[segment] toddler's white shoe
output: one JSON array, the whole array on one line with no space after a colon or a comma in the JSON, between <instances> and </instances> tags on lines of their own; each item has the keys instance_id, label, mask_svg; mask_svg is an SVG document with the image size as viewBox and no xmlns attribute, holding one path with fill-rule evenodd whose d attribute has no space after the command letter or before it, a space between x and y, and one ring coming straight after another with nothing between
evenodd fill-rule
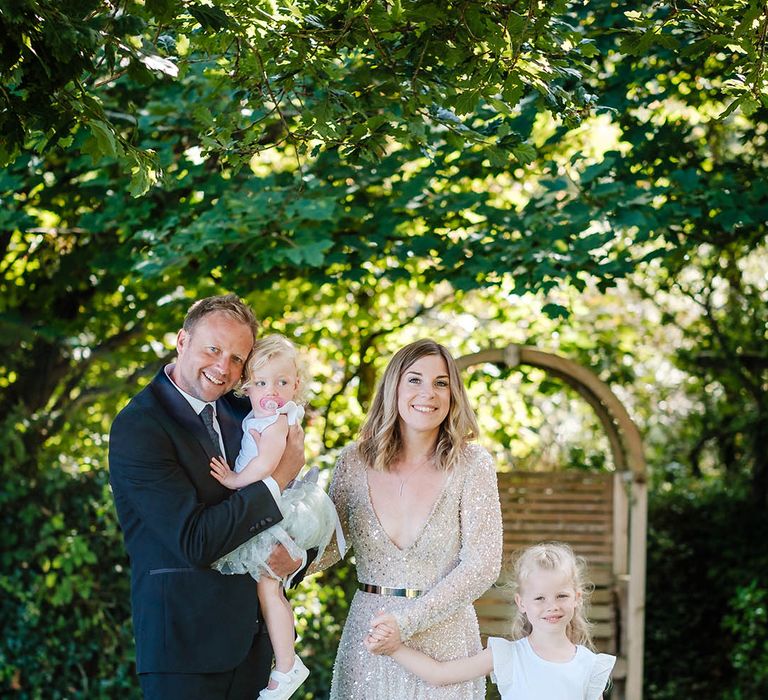
<instances>
[{"instance_id":1,"label":"toddler's white shoe","mask_svg":"<svg viewBox=\"0 0 768 700\"><path fill-rule=\"evenodd\" d=\"M277 687L272 689L266 688L261 691L257 700L288 700L307 678L310 672L296 654L293 667L286 673L273 669L270 674L270 681L277 683Z\"/></svg>"}]
</instances>

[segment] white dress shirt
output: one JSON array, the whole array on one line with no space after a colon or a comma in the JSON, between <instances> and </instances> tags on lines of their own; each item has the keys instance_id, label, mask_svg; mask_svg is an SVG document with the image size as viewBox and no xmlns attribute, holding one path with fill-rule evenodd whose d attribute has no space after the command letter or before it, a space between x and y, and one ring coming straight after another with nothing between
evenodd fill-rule
<instances>
[{"instance_id":1,"label":"white dress shirt","mask_svg":"<svg viewBox=\"0 0 768 700\"><path fill-rule=\"evenodd\" d=\"M165 367L166 375L173 385L190 405L198 416L206 405L211 405L213 409L213 420L214 428L219 438L219 445L220 453L227 461L227 457L223 442L222 433L217 417L217 411L215 402L206 402L186 392L177 385L172 377L172 371L175 364L170 364ZM263 479L262 482L269 490L279 509L280 506L280 490L276 481L270 476Z\"/></svg>"}]
</instances>

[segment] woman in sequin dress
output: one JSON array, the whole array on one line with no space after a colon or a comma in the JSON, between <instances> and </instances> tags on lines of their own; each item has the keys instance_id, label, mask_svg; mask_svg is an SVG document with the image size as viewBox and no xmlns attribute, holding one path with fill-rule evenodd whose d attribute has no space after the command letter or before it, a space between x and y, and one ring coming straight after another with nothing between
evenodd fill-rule
<instances>
[{"instance_id":1,"label":"woman in sequin dress","mask_svg":"<svg viewBox=\"0 0 768 700\"><path fill-rule=\"evenodd\" d=\"M442 661L474 655L482 650L473 601L492 585L499 575L502 546L502 526L494 462L487 451L469 441L477 435L477 424L453 358L444 347L430 340L420 340L401 349L388 364L358 441L346 447L339 457L330 489L349 545L354 550L360 590L354 595L337 654L330 696L332 700L481 700L486 697L484 678L438 688L432 687L394 662L389 656L371 654L363 644L367 636L383 650L403 642ZM388 637L370 629L372 619L381 611L392 614L398 626ZM331 547L314 568L325 568L338 559Z\"/></svg>"}]
</instances>

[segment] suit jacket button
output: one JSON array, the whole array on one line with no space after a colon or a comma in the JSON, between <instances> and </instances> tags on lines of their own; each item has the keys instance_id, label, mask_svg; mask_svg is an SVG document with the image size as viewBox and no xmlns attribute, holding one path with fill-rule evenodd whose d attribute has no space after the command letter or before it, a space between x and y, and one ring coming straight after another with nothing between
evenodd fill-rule
<instances>
[{"instance_id":1,"label":"suit jacket button","mask_svg":"<svg viewBox=\"0 0 768 700\"><path fill-rule=\"evenodd\" d=\"M254 533L256 529L256 526L252 526L249 528L249 532Z\"/></svg>"}]
</instances>

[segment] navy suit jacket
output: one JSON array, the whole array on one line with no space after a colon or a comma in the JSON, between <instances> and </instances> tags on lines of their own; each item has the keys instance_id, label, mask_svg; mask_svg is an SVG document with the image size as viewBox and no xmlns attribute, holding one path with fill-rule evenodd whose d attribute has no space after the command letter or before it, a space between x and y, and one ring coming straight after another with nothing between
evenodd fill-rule
<instances>
[{"instance_id":1,"label":"navy suit jacket","mask_svg":"<svg viewBox=\"0 0 768 700\"><path fill-rule=\"evenodd\" d=\"M109 452L110 482L131 565L131 597L138 673L212 673L230 670L245 659L260 624L256 583L250 575L223 575L209 568L213 561L283 518L268 488L261 481L234 492L226 488L210 475L209 462L221 450L213 445L200 418L161 370L147 387L134 397L115 419L111 428ZM242 420L250 405L229 395L217 400L217 414L229 462L233 462L239 450Z\"/></svg>"}]
</instances>

